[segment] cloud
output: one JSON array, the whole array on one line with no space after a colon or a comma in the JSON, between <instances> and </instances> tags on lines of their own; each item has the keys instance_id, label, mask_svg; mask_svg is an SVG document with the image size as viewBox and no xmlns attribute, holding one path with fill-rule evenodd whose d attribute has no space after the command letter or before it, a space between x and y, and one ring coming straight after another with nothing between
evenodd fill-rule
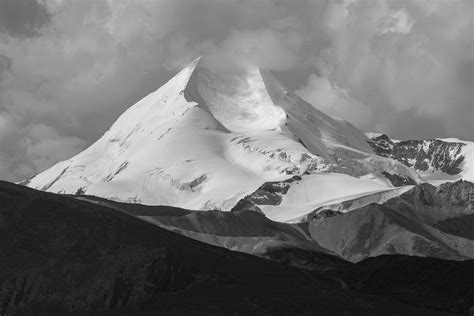
<instances>
[{"instance_id":1,"label":"cloud","mask_svg":"<svg viewBox=\"0 0 474 316\"><path fill-rule=\"evenodd\" d=\"M330 82L327 78L313 74L309 76L307 84L295 92L301 97L314 106L320 109L327 114L340 118L344 117L357 126L361 128L368 128L373 118L371 109L367 105L363 104L350 96L347 91Z\"/></svg>"},{"instance_id":2,"label":"cloud","mask_svg":"<svg viewBox=\"0 0 474 316\"><path fill-rule=\"evenodd\" d=\"M51 16L43 3L35 0L0 0L0 32L4 32L13 37L18 38L25 38L37 36L40 34L40 29L45 26L50 22Z\"/></svg>"},{"instance_id":3,"label":"cloud","mask_svg":"<svg viewBox=\"0 0 474 316\"><path fill-rule=\"evenodd\" d=\"M372 112L371 121L362 122L359 126L368 129L380 128L382 122L404 120L409 120L413 127L424 116L441 128L433 131L432 137L444 137L451 136L474 140L474 133L472 128L473 106L472 59L473 28L471 16L472 8L472 1L436 1L432 4L422 1L407 2L403 1L342 1L331 3L326 9L327 13L320 27L324 29L332 43L316 56L313 63L319 74L334 86L344 89L356 102L352 101L356 109L362 104L368 106ZM407 136L406 131L401 125L389 127L387 122L387 127L394 137ZM422 129L411 128L411 138L428 136ZM313 77L309 77L307 84L301 89L307 96L314 85ZM341 117L350 121L353 113L348 111ZM407 117L404 113L413 113L412 117Z\"/></svg>"},{"instance_id":4,"label":"cloud","mask_svg":"<svg viewBox=\"0 0 474 316\"><path fill-rule=\"evenodd\" d=\"M19 180L83 149L97 139L125 109L164 83L181 67L199 55L204 55L207 64L216 67L249 63L277 71L281 80L289 86L298 88L301 95L316 106L333 115L346 119L367 130L377 129L388 132L394 137L427 137L429 131L433 137L458 137L472 139L473 78L471 1L385 0L296 1L284 0L80 0L0 0L0 123L0 178ZM10 15L4 20L5 8L21 17L13 21ZM404 124L392 124L398 120L405 120Z\"/></svg>"},{"instance_id":5,"label":"cloud","mask_svg":"<svg viewBox=\"0 0 474 316\"><path fill-rule=\"evenodd\" d=\"M216 47L207 48L204 58L210 67L224 67L230 64L237 64L241 66L257 66L262 68L276 70L285 70L295 65L299 58L298 54L302 45L302 37L300 33L290 29L281 30L265 29L260 29L256 30L234 31Z\"/></svg>"},{"instance_id":6,"label":"cloud","mask_svg":"<svg viewBox=\"0 0 474 316\"><path fill-rule=\"evenodd\" d=\"M390 33L397 33L406 34L410 33L413 26L413 22L406 11L407 10L401 9L392 12L382 19L380 29L381 27L381 34Z\"/></svg>"},{"instance_id":7,"label":"cloud","mask_svg":"<svg viewBox=\"0 0 474 316\"><path fill-rule=\"evenodd\" d=\"M11 59L5 56L1 55L0 56L0 83L4 78L4 77L11 69Z\"/></svg>"},{"instance_id":8,"label":"cloud","mask_svg":"<svg viewBox=\"0 0 474 316\"><path fill-rule=\"evenodd\" d=\"M31 159L33 170L42 170L50 166L57 161L73 154L84 147L85 143L82 139L72 136L66 137L63 135L59 135L55 129L49 126L41 124L32 126L25 132L27 133L26 142L26 155Z\"/></svg>"},{"instance_id":9,"label":"cloud","mask_svg":"<svg viewBox=\"0 0 474 316\"><path fill-rule=\"evenodd\" d=\"M0 151L0 172L5 180L15 181L26 178L40 170L44 169L84 148L85 142L81 139L74 136L60 135L53 127L42 124L37 124L19 128L18 120L4 112L0 114L0 148L5 149Z\"/></svg>"}]
</instances>

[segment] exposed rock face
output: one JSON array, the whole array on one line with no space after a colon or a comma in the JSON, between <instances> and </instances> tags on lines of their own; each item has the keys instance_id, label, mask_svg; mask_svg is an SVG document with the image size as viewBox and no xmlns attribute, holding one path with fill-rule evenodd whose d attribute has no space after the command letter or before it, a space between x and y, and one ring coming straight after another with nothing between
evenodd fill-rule
<instances>
[{"instance_id":1,"label":"exposed rock face","mask_svg":"<svg viewBox=\"0 0 474 316\"><path fill-rule=\"evenodd\" d=\"M455 142L448 142L436 139L424 140L417 140L395 141L391 140L387 135L384 134L370 139L368 141L375 153L381 156L398 160L405 165L420 171L426 171L429 169L436 171L441 171L454 176L463 170L459 168L465 157L461 153L462 148L466 144Z\"/></svg>"},{"instance_id":2,"label":"exposed rock face","mask_svg":"<svg viewBox=\"0 0 474 316\"><path fill-rule=\"evenodd\" d=\"M237 211L245 209L248 209L253 206L258 209L258 205L278 205L282 202L283 196L287 193L290 188L290 184L295 181L301 180L301 176L294 176L287 180L275 182L266 182L254 192L240 200L234 207L231 211Z\"/></svg>"},{"instance_id":3,"label":"exposed rock face","mask_svg":"<svg viewBox=\"0 0 474 316\"><path fill-rule=\"evenodd\" d=\"M452 211L455 208L465 209L470 208L470 197L474 189L474 183L467 181L460 180L455 182L446 182L436 187L427 183L422 184L415 187L401 196L402 200L406 200L412 203L420 203L427 206L439 208L448 208L444 213L448 216L451 209L451 217L458 215L457 213ZM391 204L396 203L394 199Z\"/></svg>"},{"instance_id":4,"label":"exposed rock face","mask_svg":"<svg viewBox=\"0 0 474 316\"><path fill-rule=\"evenodd\" d=\"M392 174L388 172L385 171L381 173L390 181L393 186L398 187L408 185L415 185L416 183L412 178L405 176L396 174Z\"/></svg>"}]
</instances>

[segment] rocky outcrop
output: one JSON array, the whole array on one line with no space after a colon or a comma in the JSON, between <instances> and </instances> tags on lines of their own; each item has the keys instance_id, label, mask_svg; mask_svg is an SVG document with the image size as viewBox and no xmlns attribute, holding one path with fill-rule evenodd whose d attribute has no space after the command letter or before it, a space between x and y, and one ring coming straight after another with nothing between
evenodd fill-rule
<instances>
[{"instance_id":1,"label":"rocky outcrop","mask_svg":"<svg viewBox=\"0 0 474 316\"><path fill-rule=\"evenodd\" d=\"M236 211L245 210L253 208L259 211L258 205L278 205L282 202L283 196L287 193L290 188L292 182L301 180L301 176L294 176L291 178L283 181L269 182L264 183L264 184L251 194L246 196L242 199L233 207L232 211Z\"/></svg>"},{"instance_id":2,"label":"rocky outcrop","mask_svg":"<svg viewBox=\"0 0 474 316\"><path fill-rule=\"evenodd\" d=\"M445 206L452 207L456 206L464 208L469 208L471 192L474 192L474 183L467 181L460 180L455 182L446 182L436 187L432 185L425 183L415 187L411 190L403 194L403 198L412 202L419 201L427 205L437 207L441 207Z\"/></svg>"},{"instance_id":3,"label":"rocky outcrop","mask_svg":"<svg viewBox=\"0 0 474 316\"><path fill-rule=\"evenodd\" d=\"M376 154L385 157L395 159L407 166L420 171L425 171L429 170L445 172L450 175L455 175L463 170L459 168L465 158L461 152L462 148L466 144L458 142L448 142L437 139L421 140L394 141L384 134L371 138L368 141L368 142Z\"/></svg>"},{"instance_id":4,"label":"rocky outcrop","mask_svg":"<svg viewBox=\"0 0 474 316\"><path fill-rule=\"evenodd\" d=\"M407 185L414 185L417 183L411 178L406 176L395 174L393 174L385 171L381 173L390 181L390 182L393 186L398 187L399 187Z\"/></svg>"}]
</instances>

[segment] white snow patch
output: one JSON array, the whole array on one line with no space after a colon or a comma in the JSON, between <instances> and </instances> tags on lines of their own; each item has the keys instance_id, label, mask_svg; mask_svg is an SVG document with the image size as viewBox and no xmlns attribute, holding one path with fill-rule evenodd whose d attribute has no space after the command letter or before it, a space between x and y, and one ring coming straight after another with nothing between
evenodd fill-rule
<instances>
[{"instance_id":1,"label":"white snow patch","mask_svg":"<svg viewBox=\"0 0 474 316\"><path fill-rule=\"evenodd\" d=\"M297 181L293 183L284 198L281 204L276 206L268 205L261 205L259 206L268 218L276 221L293 223L298 222L309 213L326 204L331 204L337 201L352 199L373 193L389 190L386 186L371 180L361 179L338 173L329 173L327 174L318 174L308 175L303 177L304 181Z\"/></svg>"}]
</instances>

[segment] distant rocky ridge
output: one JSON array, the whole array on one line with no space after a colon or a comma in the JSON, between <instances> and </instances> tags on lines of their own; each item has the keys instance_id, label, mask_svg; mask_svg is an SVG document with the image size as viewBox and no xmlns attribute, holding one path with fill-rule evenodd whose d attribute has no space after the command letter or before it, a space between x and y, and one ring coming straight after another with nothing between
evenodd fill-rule
<instances>
[{"instance_id":1,"label":"distant rocky ridge","mask_svg":"<svg viewBox=\"0 0 474 316\"><path fill-rule=\"evenodd\" d=\"M394 141L384 133L380 135L369 139L368 141L375 153L381 156L397 160L407 166L413 168L418 171L426 171L430 169L436 171L441 171L451 175L455 175L462 171L460 167L465 158L462 154L462 149L466 144L459 142L449 142L437 139L423 140L412 140Z\"/></svg>"}]
</instances>

